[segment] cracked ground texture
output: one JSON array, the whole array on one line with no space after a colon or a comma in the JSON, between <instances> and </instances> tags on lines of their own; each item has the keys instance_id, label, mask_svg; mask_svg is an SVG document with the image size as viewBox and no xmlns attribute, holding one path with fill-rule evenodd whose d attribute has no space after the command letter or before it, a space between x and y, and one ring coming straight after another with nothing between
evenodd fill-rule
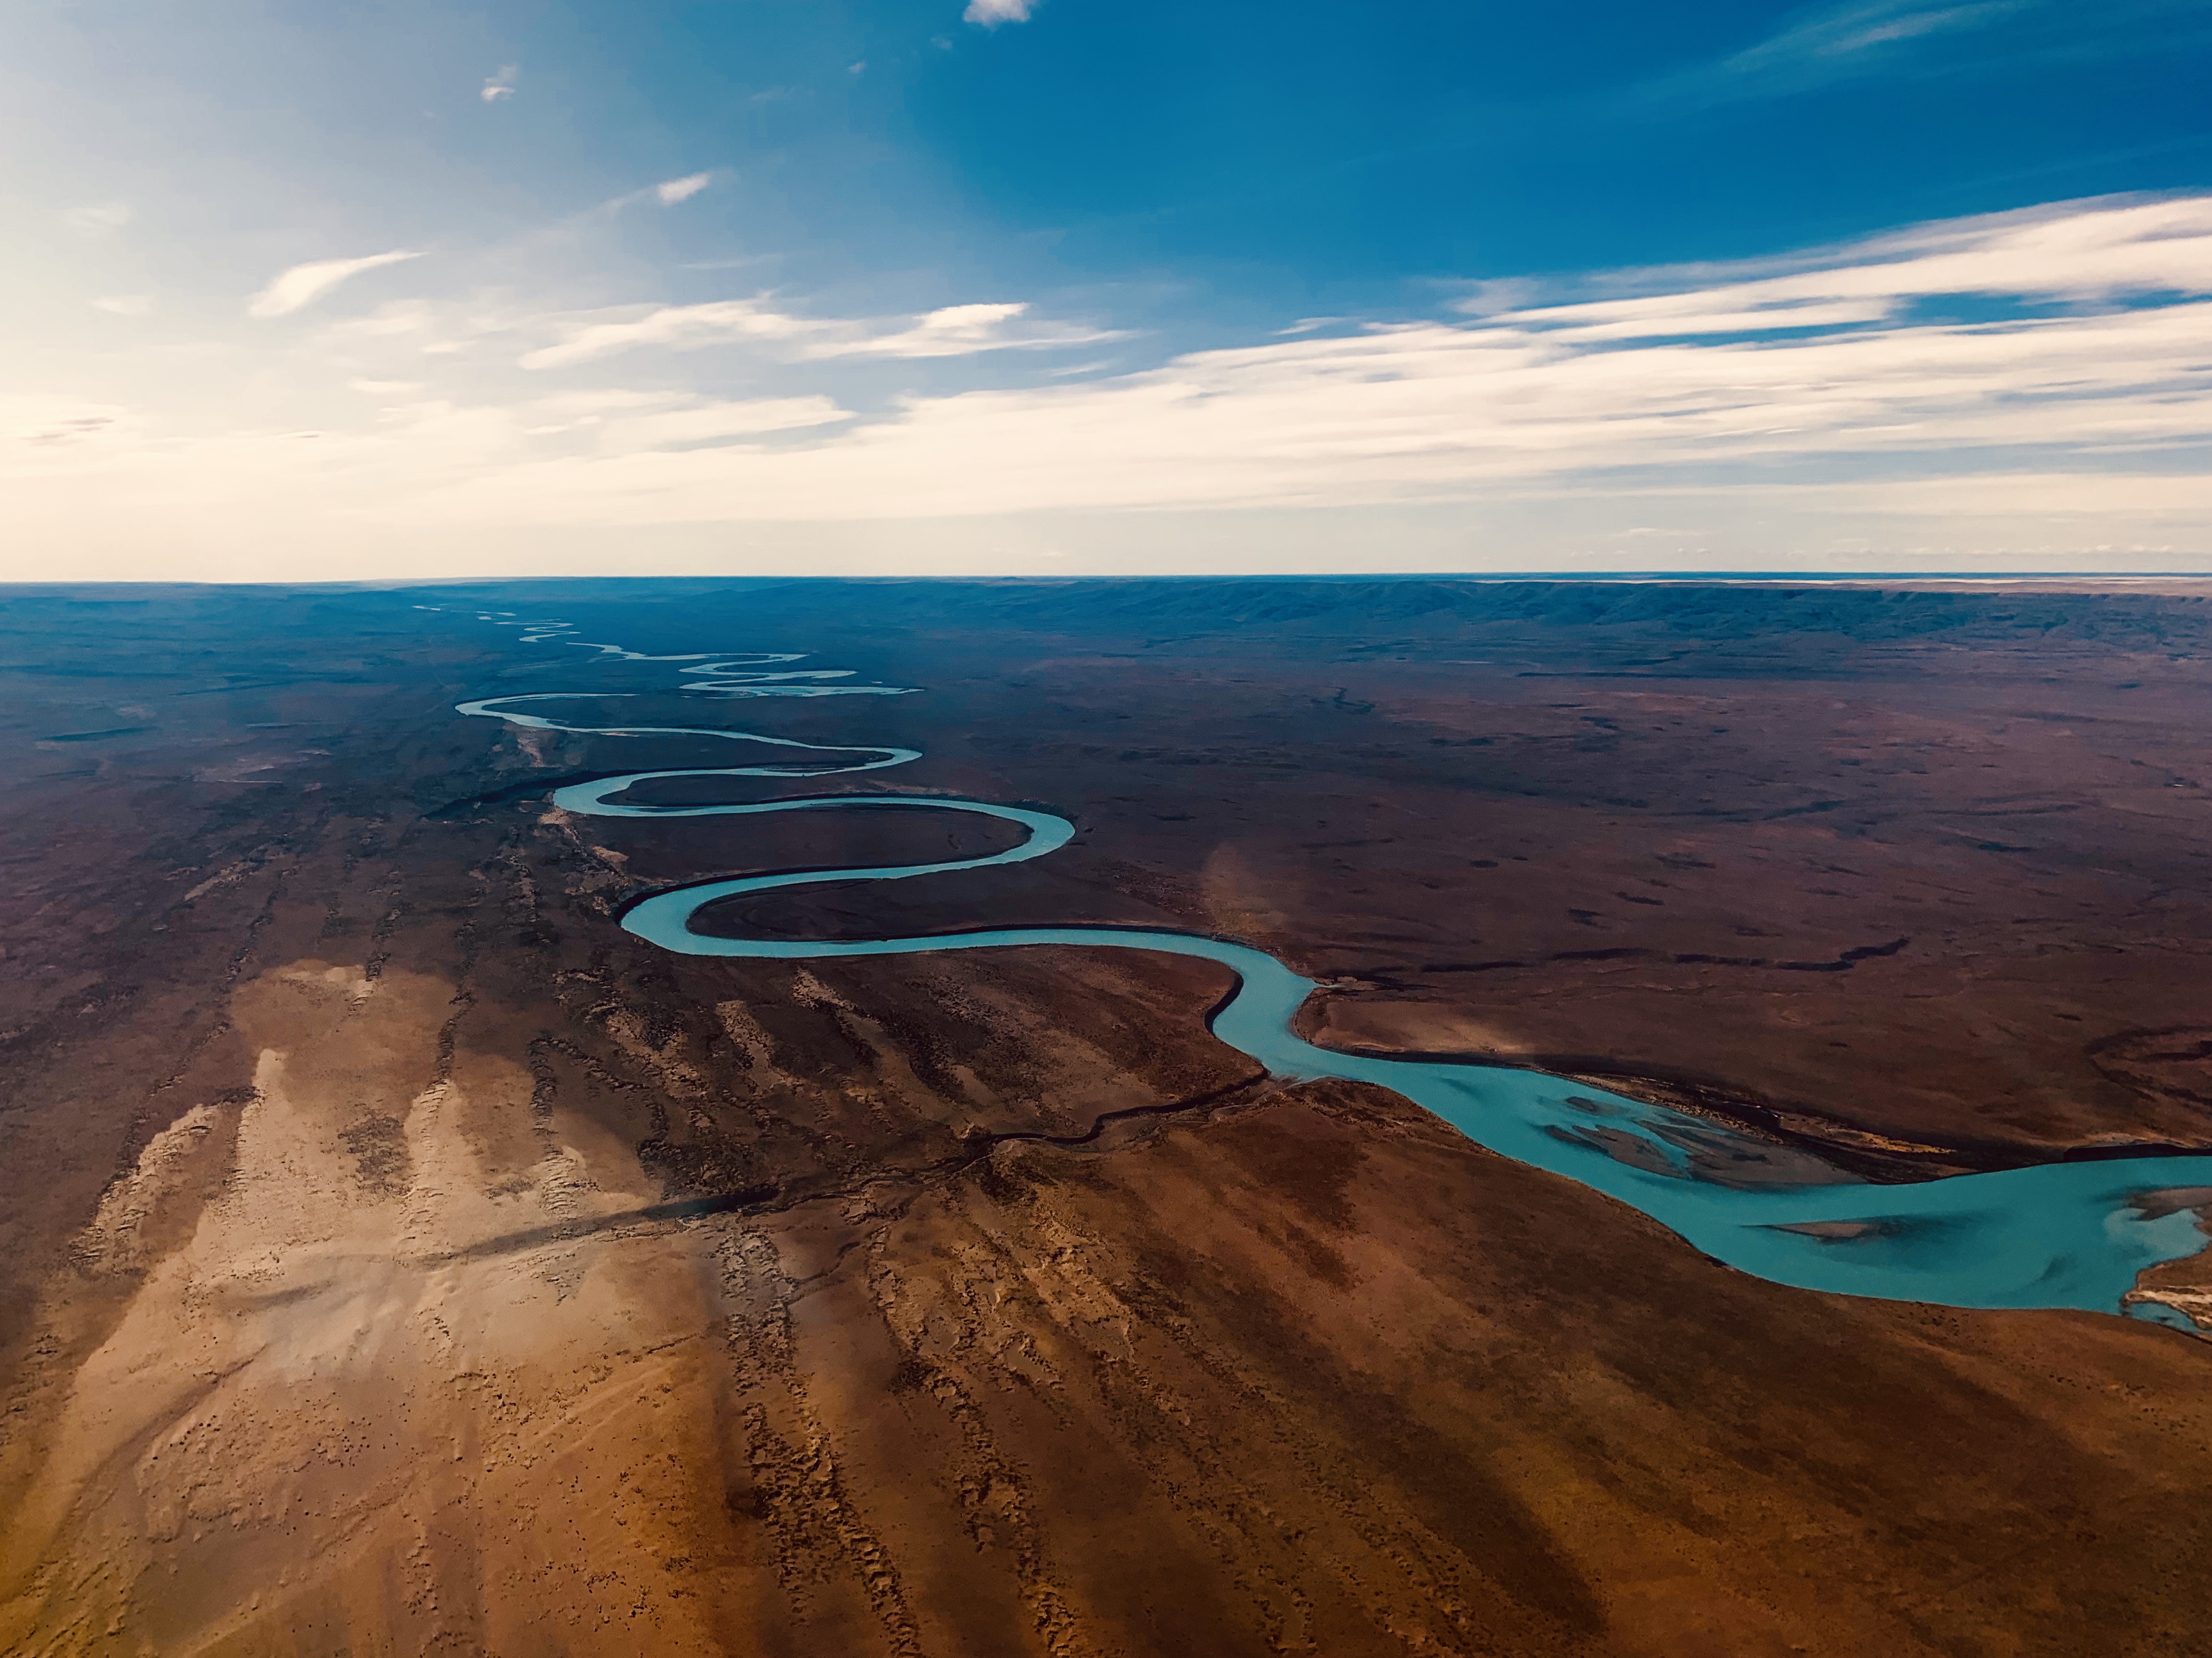
<instances>
[{"instance_id":1,"label":"cracked ground texture","mask_svg":"<svg viewBox=\"0 0 2212 1658\"><path fill-rule=\"evenodd\" d=\"M1385 1091L1267 1080L1203 1031L1226 978L1204 963L1075 950L787 965L669 958L613 926L611 908L645 884L740 869L970 856L1000 830L907 821L607 825L551 811L531 780L656 763L653 747L507 732L447 714L459 697L544 683L543 653L420 618L398 595L59 594L9 616L4 1103L0 1103L0 1652L34 1654L842 1654L2165 1655L2191 1650L2210 1612L2207 1345L2182 1333L2083 1314L1978 1314L1814 1296L1745 1278L1584 1188L1491 1156ZM1073 919L1192 926L1252 938L1331 982L1308 1023L1340 1044L1547 1059L1892 1177L2033 1160L2113 1140L2204 1144L2199 911L2194 598L2016 617L2032 653L1984 610L1900 641L1890 598L1778 666L1772 637L1716 616L1511 620L1512 660L1468 687L1482 624L1382 616L1401 660L1315 635L1079 639L1012 615L990 640L790 610L769 640L933 689L860 709L717 705L715 718L831 741L911 737L933 756L881 785L1052 802L1082 821L1066 854L889 896L852 886L759 899L714 924L792 936ZM720 613L693 595L659 649L763 627L757 595ZM1597 780L1627 750L1643 804Z\"/></svg>"}]
</instances>

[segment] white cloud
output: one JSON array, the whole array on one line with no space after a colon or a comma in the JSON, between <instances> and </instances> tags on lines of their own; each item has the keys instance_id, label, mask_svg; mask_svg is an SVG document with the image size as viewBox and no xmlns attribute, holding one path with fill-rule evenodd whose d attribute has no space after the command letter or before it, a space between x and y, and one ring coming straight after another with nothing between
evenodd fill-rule
<instances>
[{"instance_id":1,"label":"white cloud","mask_svg":"<svg viewBox=\"0 0 2212 1658\"><path fill-rule=\"evenodd\" d=\"M248 304L249 315L264 319L287 315L301 309L353 276L370 270L419 258L420 252L398 250L356 258L317 261L294 265L279 273Z\"/></svg>"},{"instance_id":2,"label":"white cloud","mask_svg":"<svg viewBox=\"0 0 2212 1658\"><path fill-rule=\"evenodd\" d=\"M672 205L686 201L708 188L712 181L712 173L703 172L662 182L654 188L654 193L660 203L665 205Z\"/></svg>"},{"instance_id":3,"label":"white cloud","mask_svg":"<svg viewBox=\"0 0 2212 1658\"><path fill-rule=\"evenodd\" d=\"M1879 320L1929 297L1970 295L2051 302L2212 292L2212 199L2198 197L2070 205L1943 222L1781 259L1624 272L1601 285L1646 292L1638 296L1496 312L1477 301L1462 302L1462 309L1528 322L1609 331L1620 338L1674 333L1734 331Z\"/></svg>"},{"instance_id":4,"label":"white cloud","mask_svg":"<svg viewBox=\"0 0 2212 1658\"><path fill-rule=\"evenodd\" d=\"M912 359L973 355L994 350L1051 349L1120 337L1115 332L1070 325L1026 322L1024 303L981 304L943 308L916 318L868 320L809 319L776 310L763 298L586 314L560 321L562 339L520 356L520 367L533 370L562 367L647 347L687 349L744 343L783 356L810 360L876 357Z\"/></svg>"},{"instance_id":5,"label":"white cloud","mask_svg":"<svg viewBox=\"0 0 2212 1658\"><path fill-rule=\"evenodd\" d=\"M510 99L514 95L519 73L518 65L509 64L501 67L496 73L484 81L480 90L480 100L488 104Z\"/></svg>"},{"instance_id":6,"label":"white cloud","mask_svg":"<svg viewBox=\"0 0 2212 1658\"><path fill-rule=\"evenodd\" d=\"M108 314L128 317L143 317L150 313L154 307L151 296L144 295L116 295L96 297L90 301L93 307Z\"/></svg>"},{"instance_id":7,"label":"white cloud","mask_svg":"<svg viewBox=\"0 0 2212 1658\"><path fill-rule=\"evenodd\" d=\"M964 21L988 27L994 27L1002 23L1027 21L1032 14L1037 0L970 0L963 14Z\"/></svg>"},{"instance_id":8,"label":"white cloud","mask_svg":"<svg viewBox=\"0 0 2212 1658\"><path fill-rule=\"evenodd\" d=\"M129 222L134 211L127 203L110 202L82 205L66 210L61 216L70 229L83 234L100 234L113 232Z\"/></svg>"},{"instance_id":9,"label":"white cloud","mask_svg":"<svg viewBox=\"0 0 2212 1658\"><path fill-rule=\"evenodd\" d=\"M1493 289L1483 313L1287 334L1076 383L1020 374L980 390L917 396L900 365L922 356L988 352L1059 336L1011 303L860 320L802 317L767 298L529 317L455 302L429 307L420 331L383 339L344 323L313 337L347 374L380 374L378 353L490 333L543 341L524 365L581 368L629 351L723 343L750 349L777 395L734 398L599 386L500 400L496 369L471 376L472 404L429 398L398 375L355 384L388 403L351 414L322 403L252 428L47 398L0 422L0 471L11 500L60 537L88 517L113 517L112 544L141 545L149 525L253 522L386 536L395 528L455 537L730 525L842 525L1019 518L1043 525L1135 511L1251 523L1353 508L1345 525L1389 524L1391 513L1520 513L1535 563L1545 533L1669 556L1668 531L1620 540L1633 530L1689 522L1765 537L1814 520L1862 535L2008 534L2013 543L2205 546L2212 501L2212 197L2100 202L1929 226L1784 259L1594 277L1552 305ZM826 360L878 391L855 416L806 382Z\"/></svg>"},{"instance_id":10,"label":"white cloud","mask_svg":"<svg viewBox=\"0 0 2212 1658\"><path fill-rule=\"evenodd\" d=\"M2078 477L2081 500L2113 501L2100 477L2212 439L2212 197L2194 197L1965 222L1830 251L1820 266L1607 300L1191 354L1144 372L1088 381L908 400L895 415L795 450L638 454L471 481L436 510L589 521L895 518L1064 511L1400 503L1727 479L1802 479L1881 470ZM767 326L799 358L976 349L1020 313L1010 307L958 307L889 332L858 337L742 303L714 321L716 336ZM562 361L574 361L708 323L690 307L577 334ZM1917 316L1915 304L1947 294L2066 302L2066 307L1976 322Z\"/></svg>"}]
</instances>

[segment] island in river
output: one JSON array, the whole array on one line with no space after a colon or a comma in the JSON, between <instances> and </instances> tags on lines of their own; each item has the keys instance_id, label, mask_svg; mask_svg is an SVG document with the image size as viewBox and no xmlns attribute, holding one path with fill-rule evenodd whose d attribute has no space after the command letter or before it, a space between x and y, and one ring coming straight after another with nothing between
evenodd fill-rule
<instances>
[{"instance_id":1,"label":"island in river","mask_svg":"<svg viewBox=\"0 0 2212 1658\"><path fill-rule=\"evenodd\" d=\"M2207 592L2190 584L1493 583L555 583L425 590L15 589L6 602L8 1007L0 1642L11 1649L915 1652L2167 1653L2201 1629L2205 1272L2192 1240L2212 1137L2212 1031L2204 1006ZM1062 944L852 959L812 944L1079 925L1233 941L1313 981L1297 1035L1370 1063L1437 1062L1580 1102L1600 1163L1750 1199L1952 1189L2008 1169L2077 1187L2100 1165L2164 1258L2100 1311L1985 1311L1793 1289L1739 1272L1587 1183L1490 1151L1375 1079L1301 1077L1207 1035L1231 977L1220 963ZM780 960L672 953L623 925L642 895L763 870L808 873L726 893L686 926L791 950ZM946 811L712 812L829 792L994 803L1071 829L1050 856L1010 862L1023 822ZM1808 1220L1792 1249L1868 1251L1867 1221ZM895 882L834 877L951 862L973 867ZM597 792L643 815L572 811Z\"/></svg>"}]
</instances>

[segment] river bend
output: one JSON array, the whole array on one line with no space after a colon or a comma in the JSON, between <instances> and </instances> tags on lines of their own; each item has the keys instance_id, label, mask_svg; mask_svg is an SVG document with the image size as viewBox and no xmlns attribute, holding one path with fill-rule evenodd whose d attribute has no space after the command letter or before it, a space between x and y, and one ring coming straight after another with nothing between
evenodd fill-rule
<instances>
[{"instance_id":1,"label":"river bend","mask_svg":"<svg viewBox=\"0 0 2212 1658\"><path fill-rule=\"evenodd\" d=\"M1294 1034L1295 1015L1317 986L1261 950L1224 939L1171 932L1094 926L1018 927L834 943L709 936L690 925L702 908L739 895L833 882L896 881L1040 859L1067 844L1074 825L1051 813L975 800L890 795L816 796L753 804L658 805L625 801L634 785L661 779L822 775L904 765L920 751L899 747L826 747L718 727L578 725L558 719L556 705L609 694L578 691L495 697L459 704L458 712L520 726L612 737L681 735L764 745L778 752L763 763L642 772L569 786L553 793L554 804L578 815L635 819L864 811L953 812L991 817L1022 828L1022 842L988 855L933 863L735 877L648 896L623 912L621 926L658 947L689 956L782 960L895 956L1045 945L1171 954L1218 963L1237 975L1236 989L1211 1020L1218 1038L1283 1078L1340 1078L1383 1086L1419 1104L1490 1151L1581 1182L1642 1212L1723 1263L1772 1282L1814 1291L1978 1309L2075 1309L2120 1312L2193 1329L2182 1313L2140 1297L2124 1302L2143 1269L2205 1247L2194 1209L2173 1206L2191 1187L2212 1187L2212 1156L2065 1163L1904 1184L1875 1184L1835 1177L1805 1184L1721 1179L1735 1137L1709 1121L1539 1072L1476 1065L1348 1054L1314 1047ZM576 639L573 625L483 612L477 619L521 629L522 642L580 646L612 660L678 662L682 686L719 698L905 694L905 688L855 683L848 671L789 670L792 654L651 656Z\"/></svg>"}]
</instances>

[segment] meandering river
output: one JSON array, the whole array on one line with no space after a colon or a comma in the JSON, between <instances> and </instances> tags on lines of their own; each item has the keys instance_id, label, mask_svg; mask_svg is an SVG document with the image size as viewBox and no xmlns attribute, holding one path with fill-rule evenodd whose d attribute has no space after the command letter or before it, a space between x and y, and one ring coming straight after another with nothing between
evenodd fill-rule
<instances>
[{"instance_id":1,"label":"meandering river","mask_svg":"<svg viewBox=\"0 0 2212 1658\"><path fill-rule=\"evenodd\" d=\"M551 799L571 813L618 818L736 817L798 811L956 812L997 818L1024 830L1019 844L988 855L934 863L760 875L707 882L644 897L622 914L623 927L662 949L692 956L767 959L878 957L1044 945L1164 953L1217 962L1237 975L1236 991L1211 1019L1213 1035L1283 1078L1340 1078L1381 1085L1412 1100L1490 1151L1572 1179L1636 1208L1726 1265L1771 1281L1814 1291L1982 1309L2081 1309L2132 1315L2193 1329L2183 1314L2149 1300L2123 1301L2144 1268L2204 1248L2195 1211L2175 1204L2212 1183L2212 1156L2067 1163L1905 1184L1870 1184L1799 1167L1757 1172L1765 1147L1706 1121L1542 1073L1477 1065L1346 1054L1308 1044L1293 1032L1294 1017L1317 985L1253 947L1201 935L1117 927L1017 927L834 943L754 939L702 934L690 925L702 908L742 894L835 882L903 880L1040 859L1067 844L1075 827L1058 815L974 800L879 795L816 796L754 804L659 805L626 800L635 786L663 779L823 775L904 765L920 752L898 747L830 748L724 728L578 725L554 717L554 706L609 695L580 690L497 697L459 704L458 712L525 727L612 737L678 736L765 745L779 753L763 763L635 773L559 788ZM650 655L576 639L573 625L483 612L478 619L521 629L524 642L578 646L620 660L678 663L681 685L722 698L905 694L905 688L859 683L849 671L787 669L797 655Z\"/></svg>"}]
</instances>

